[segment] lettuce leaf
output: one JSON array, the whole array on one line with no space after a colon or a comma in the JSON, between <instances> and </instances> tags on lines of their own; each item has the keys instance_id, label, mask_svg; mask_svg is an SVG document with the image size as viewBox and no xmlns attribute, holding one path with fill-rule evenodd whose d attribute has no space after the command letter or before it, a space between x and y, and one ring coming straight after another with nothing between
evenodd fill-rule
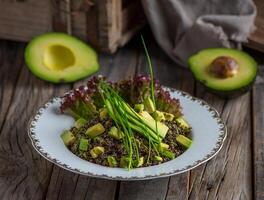
<instances>
[{"instance_id":1,"label":"lettuce leaf","mask_svg":"<svg viewBox=\"0 0 264 200\"><path fill-rule=\"evenodd\" d=\"M82 86L78 88L71 91L64 96L60 107L62 112L70 115L77 119L79 118L83 118L88 120L93 118L98 114L98 110L104 106L103 100L98 87L100 80L105 80L105 78L101 76L95 76L87 82L87 86ZM150 96L150 84L151 80L149 76L145 75L137 75L130 79L121 81L114 83L108 82L119 94L119 95L123 97L125 101L131 105L144 102L145 99ZM167 112L172 114L179 118L182 114L179 100L171 97L169 92L164 90L159 83L155 79L155 94L156 106L157 110Z\"/></svg>"}]
</instances>

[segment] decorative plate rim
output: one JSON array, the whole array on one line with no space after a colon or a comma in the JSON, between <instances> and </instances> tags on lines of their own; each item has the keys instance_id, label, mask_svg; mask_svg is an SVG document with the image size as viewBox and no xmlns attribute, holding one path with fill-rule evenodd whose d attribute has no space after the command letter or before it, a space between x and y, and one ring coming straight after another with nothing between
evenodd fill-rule
<instances>
[{"instance_id":1,"label":"decorative plate rim","mask_svg":"<svg viewBox=\"0 0 264 200\"><path fill-rule=\"evenodd\" d=\"M35 125L43 111L46 108L55 101L63 97L53 97L47 102L43 105L39 107L35 113L34 117L31 117L28 123L27 129L28 135L31 141L33 148L44 158L54 164L64 169L81 175L98 178L113 180L129 181L153 179L171 176L183 173L197 167L202 164L206 162L216 156L223 146L225 140L227 136L227 128L225 122L221 119L220 115L216 109L211 106L206 102L200 98L194 97L190 94L181 90L176 89L168 87L164 87L165 89L178 94L183 97L187 97L190 101L196 102L200 105L206 108L208 112L212 113L212 117L216 119L219 126L219 135L217 139L217 143L211 152L205 155L202 159L198 160L191 164L181 169L178 169L171 172L154 175L150 175L142 177L132 176L134 177L111 176L104 174L95 174L88 172L82 171L76 168L72 168L56 159L51 156L46 152L43 149L39 144L39 140L36 137L35 130L34 132Z\"/></svg>"}]
</instances>

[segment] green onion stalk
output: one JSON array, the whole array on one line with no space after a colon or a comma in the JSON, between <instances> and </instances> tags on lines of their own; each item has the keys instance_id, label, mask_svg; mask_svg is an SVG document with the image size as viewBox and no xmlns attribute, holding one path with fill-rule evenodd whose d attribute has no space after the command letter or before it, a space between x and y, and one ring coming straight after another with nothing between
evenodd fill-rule
<instances>
[{"instance_id":1,"label":"green onion stalk","mask_svg":"<svg viewBox=\"0 0 264 200\"><path fill-rule=\"evenodd\" d=\"M112 118L119 130L123 130L124 134L123 142L128 155L128 169L132 168L133 159L135 158L138 163L139 159L139 155L138 146L134 136L134 132L138 133L144 136L148 140L149 144L149 149L147 161L148 164L150 158L152 149L153 149L155 153L159 156L159 152L156 145L160 144L161 140L160 136L158 135L157 120L156 123L156 130L151 129L134 110L130 105L126 103L114 89L104 81L102 79L99 84L99 90L103 99L105 105L111 118ZM151 90L151 96L154 106L154 110L156 110L154 83L153 69L151 61L143 36L141 36L142 41L149 67L150 74L151 80L150 86Z\"/></svg>"},{"instance_id":2,"label":"green onion stalk","mask_svg":"<svg viewBox=\"0 0 264 200\"><path fill-rule=\"evenodd\" d=\"M124 134L123 142L126 150L128 154L128 169L132 168L133 159L135 158L138 163L139 159L139 155L138 146L134 136L135 132L140 134L148 140L151 148L148 149L154 148L155 152L158 154L159 152L157 151L156 144L159 144L161 140L160 136L148 126L136 112L131 108L129 104L126 103L112 87L102 80L99 85L100 92L109 114L115 123L118 129L123 130Z\"/></svg>"},{"instance_id":3,"label":"green onion stalk","mask_svg":"<svg viewBox=\"0 0 264 200\"><path fill-rule=\"evenodd\" d=\"M151 79L150 87L151 89L151 98L154 106L154 110L156 111L156 107L155 94L154 81L153 68L149 53L148 54L148 50L145 43L144 37L141 34L141 38L144 50L146 55L149 68L149 71ZM155 118L156 126L156 133L158 129L157 128L157 121ZM148 163L149 159L150 153L147 160Z\"/></svg>"}]
</instances>

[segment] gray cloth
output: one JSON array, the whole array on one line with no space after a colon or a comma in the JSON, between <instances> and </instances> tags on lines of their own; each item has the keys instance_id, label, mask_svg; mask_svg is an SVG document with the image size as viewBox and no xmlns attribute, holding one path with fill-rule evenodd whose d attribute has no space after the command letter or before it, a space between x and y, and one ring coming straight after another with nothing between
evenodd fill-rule
<instances>
[{"instance_id":1,"label":"gray cloth","mask_svg":"<svg viewBox=\"0 0 264 200\"><path fill-rule=\"evenodd\" d=\"M256 9L254 3L250 0L142 0L143 7L153 33L158 43L165 52L178 64L183 66L187 66L187 61L189 56L204 48L215 47L233 47L236 45L246 41L248 35L254 28L254 21L256 14Z\"/></svg>"}]
</instances>

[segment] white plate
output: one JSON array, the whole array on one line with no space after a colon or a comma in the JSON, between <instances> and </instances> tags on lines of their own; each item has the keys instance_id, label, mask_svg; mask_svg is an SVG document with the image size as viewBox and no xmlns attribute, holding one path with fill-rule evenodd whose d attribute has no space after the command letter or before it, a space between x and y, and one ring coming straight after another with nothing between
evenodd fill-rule
<instances>
[{"instance_id":1,"label":"white plate","mask_svg":"<svg viewBox=\"0 0 264 200\"><path fill-rule=\"evenodd\" d=\"M154 166L133 169L129 171L122 168L111 168L91 163L76 156L67 149L60 138L60 134L66 129L68 129L73 125L74 121L70 116L60 114L59 108L61 100L61 98L53 98L42 107L38 111L29 123L28 134L36 151L45 158L51 162L67 170L84 175L101 178L120 180L135 180L150 179L174 175L190 170L207 161L214 157L221 148L226 137L226 127L216 110L203 101L192 96L184 92L177 90L166 88L165 89L169 91L172 97L180 99L180 103L183 109L184 117L192 127L192 138L193 142L190 148L174 160Z\"/></svg>"}]
</instances>

